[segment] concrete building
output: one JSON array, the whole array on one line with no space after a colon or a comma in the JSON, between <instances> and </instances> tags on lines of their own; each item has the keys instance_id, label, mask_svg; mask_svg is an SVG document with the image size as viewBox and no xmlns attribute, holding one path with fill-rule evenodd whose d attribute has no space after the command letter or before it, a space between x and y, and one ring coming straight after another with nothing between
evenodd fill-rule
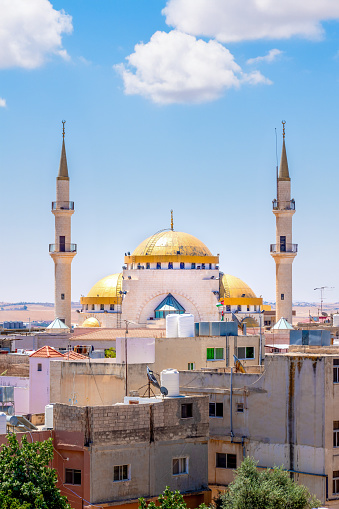
<instances>
[{"instance_id":1,"label":"concrete building","mask_svg":"<svg viewBox=\"0 0 339 509\"><path fill-rule=\"evenodd\" d=\"M209 422L207 397L158 398L126 398L124 403L112 406L78 407L58 404L54 405L54 432L58 437L56 447L59 454L54 458L62 480L61 493L71 498L74 509L89 509L95 504L108 509L113 507L137 509L139 496L150 500L162 493L166 486L183 494L189 507L196 507L203 502L210 503L210 493L208 486L208 434Z\"/></svg>"},{"instance_id":2,"label":"concrete building","mask_svg":"<svg viewBox=\"0 0 339 509\"><path fill-rule=\"evenodd\" d=\"M295 212L295 202L293 198L291 201L291 182L287 159L285 143L285 122L283 122L283 142L281 159L279 173L277 176L277 198L273 202L273 212L276 218L276 244L271 244L270 251L276 265L276 322L281 318L285 318L288 322L292 323L292 264L297 253L298 244L292 244L292 218Z\"/></svg>"},{"instance_id":3,"label":"concrete building","mask_svg":"<svg viewBox=\"0 0 339 509\"><path fill-rule=\"evenodd\" d=\"M213 488L214 493L228 485L233 479L232 469L239 465L244 456L253 456L258 462L260 467L271 467L281 465L293 474L294 479L305 485L328 507L339 508L339 457L338 452L339 438L339 347L290 346L291 352L284 355L266 355L265 368L247 368L247 374L224 372L180 372L180 392L187 394L208 394L210 398L209 486Z\"/></svg>"},{"instance_id":4,"label":"concrete building","mask_svg":"<svg viewBox=\"0 0 339 509\"><path fill-rule=\"evenodd\" d=\"M71 243L71 217L74 212L74 202L69 202L69 179L64 138L65 134L64 125L63 121L63 138L59 172L56 181L56 201L52 203L52 212L55 218L55 243L49 245L49 253L54 262L55 268L55 318L59 318L63 322L69 327L71 327L71 264L77 251L77 245Z\"/></svg>"}]
</instances>

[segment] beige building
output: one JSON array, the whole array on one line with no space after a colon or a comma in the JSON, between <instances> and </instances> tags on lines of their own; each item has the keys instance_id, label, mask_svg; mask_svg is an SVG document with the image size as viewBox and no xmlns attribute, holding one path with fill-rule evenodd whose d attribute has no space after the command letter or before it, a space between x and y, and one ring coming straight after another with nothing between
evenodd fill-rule
<instances>
[{"instance_id":1,"label":"beige building","mask_svg":"<svg viewBox=\"0 0 339 509\"><path fill-rule=\"evenodd\" d=\"M283 465L290 472L296 480L305 485L328 507L339 508L339 348L333 347L291 347L292 352L282 355L266 355L265 366L260 373L249 367L246 374L225 372L223 371L206 373L185 371L180 373L181 392L188 394L209 394L210 400L209 486L214 488L214 493L227 486L233 478L233 469L240 464L244 456L253 456L258 462L258 466L263 468Z\"/></svg>"},{"instance_id":2,"label":"beige building","mask_svg":"<svg viewBox=\"0 0 339 509\"><path fill-rule=\"evenodd\" d=\"M150 500L162 493L167 485L172 490L179 490L184 496L188 507L197 507L204 502L208 504L210 500L210 492L208 488L208 436L209 432L208 397L133 399L126 398L125 403L112 406L94 406L79 407L56 404L53 411L54 429L57 441L58 457L62 458L57 467L64 480L60 491L68 497L75 509L89 509L95 504L108 509L113 507L137 509L139 496Z\"/></svg>"},{"instance_id":3,"label":"beige building","mask_svg":"<svg viewBox=\"0 0 339 509\"><path fill-rule=\"evenodd\" d=\"M56 201L52 203L52 212L55 218L55 243L49 245L49 253L54 262L55 268L55 318L59 318L63 322L69 327L71 327L71 264L76 253L77 249L76 244L71 244L71 217L74 212L74 202L69 202L69 179L64 138L65 134L63 121L63 139L59 171L56 182Z\"/></svg>"},{"instance_id":4,"label":"beige building","mask_svg":"<svg viewBox=\"0 0 339 509\"><path fill-rule=\"evenodd\" d=\"M270 251L276 265L276 323L280 318L284 318L290 323L292 323L292 264L297 254L297 244L292 244L292 218L295 212L295 201L291 197L291 182L287 159L285 143L285 122L283 122L283 142L281 160L279 172L277 176L277 198L273 202L273 212L276 218L276 244L271 244Z\"/></svg>"}]
</instances>

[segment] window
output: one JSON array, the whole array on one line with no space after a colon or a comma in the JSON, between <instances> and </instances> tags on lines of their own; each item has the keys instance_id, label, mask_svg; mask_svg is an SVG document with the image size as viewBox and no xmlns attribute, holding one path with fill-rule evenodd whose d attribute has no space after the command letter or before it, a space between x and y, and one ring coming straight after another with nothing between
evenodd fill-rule
<instances>
[{"instance_id":1,"label":"window","mask_svg":"<svg viewBox=\"0 0 339 509\"><path fill-rule=\"evenodd\" d=\"M129 465L117 465L119 466L114 466L114 482L125 481L129 480L130 479L129 472Z\"/></svg>"},{"instance_id":2,"label":"window","mask_svg":"<svg viewBox=\"0 0 339 509\"><path fill-rule=\"evenodd\" d=\"M212 417L216 417L220 418L223 417L223 403L219 403L211 402L213 403L209 403L209 416Z\"/></svg>"},{"instance_id":3,"label":"window","mask_svg":"<svg viewBox=\"0 0 339 509\"><path fill-rule=\"evenodd\" d=\"M65 295L63 292L61 295L61 300L64 300L65 299Z\"/></svg>"},{"instance_id":4,"label":"window","mask_svg":"<svg viewBox=\"0 0 339 509\"><path fill-rule=\"evenodd\" d=\"M231 306L230 305L226 305L226 312L231 312Z\"/></svg>"},{"instance_id":5,"label":"window","mask_svg":"<svg viewBox=\"0 0 339 509\"><path fill-rule=\"evenodd\" d=\"M212 263L209 264L209 268L211 271L212 267Z\"/></svg>"},{"instance_id":6,"label":"window","mask_svg":"<svg viewBox=\"0 0 339 509\"><path fill-rule=\"evenodd\" d=\"M280 236L280 252L286 252L286 236Z\"/></svg>"},{"instance_id":7,"label":"window","mask_svg":"<svg viewBox=\"0 0 339 509\"><path fill-rule=\"evenodd\" d=\"M333 424L333 447L339 447L339 421L334 421Z\"/></svg>"},{"instance_id":8,"label":"window","mask_svg":"<svg viewBox=\"0 0 339 509\"><path fill-rule=\"evenodd\" d=\"M207 360L223 360L224 358L224 349L222 348L207 348Z\"/></svg>"},{"instance_id":9,"label":"window","mask_svg":"<svg viewBox=\"0 0 339 509\"><path fill-rule=\"evenodd\" d=\"M96 305L92 304L92 310L95 310L95 306Z\"/></svg>"},{"instance_id":10,"label":"window","mask_svg":"<svg viewBox=\"0 0 339 509\"><path fill-rule=\"evenodd\" d=\"M202 263L201 265L201 269L205 269L205 263Z\"/></svg>"},{"instance_id":11,"label":"window","mask_svg":"<svg viewBox=\"0 0 339 509\"><path fill-rule=\"evenodd\" d=\"M191 269L195 269L196 268L196 264L194 263L191 264Z\"/></svg>"},{"instance_id":12,"label":"window","mask_svg":"<svg viewBox=\"0 0 339 509\"><path fill-rule=\"evenodd\" d=\"M148 261L146 264L146 269L150 269L150 264Z\"/></svg>"},{"instance_id":13,"label":"window","mask_svg":"<svg viewBox=\"0 0 339 509\"><path fill-rule=\"evenodd\" d=\"M236 411L239 413L243 413L244 411L244 404L242 403L237 403L236 407Z\"/></svg>"},{"instance_id":14,"label":"window","mask_svg":"<svg viewBox=\"0 0 339 509\"><path fill-rule=\"evenodd\" d=\"M173 459L172 465L172 469L173 475L177 475L188 474L188 460L187 456L182 458L177 458Z\"/></svg>"},{"instance_id":15,"label":"window","mask_svg":"<svg viewBox=\"0 0 339 509\"><path fill-rule=\"evenodd\" d=\"M194 370L195 368L195 363L191 362L193 363L188 363L188 370Z\"/></svg>"},{"instance_id":16,"label":"window","mask_svg":"<svg viewBox=\"0 0 339 509\"><path fill-rule=\"evenodd\" d=\"M88 310L88 304L86 304L85 309Z\"/></svg>"},{"instance_id":17,"label":"window","mask_svg":"<svg viewBox=\"0 0 339 509\"><path fill-rule=\"evenodd\" d=\"M185 269L185 263L184 262L180 262L180 269Z\"/></svg>"},{"instance_id":18,"label":"window","mask_svg":"<svg viewBox=\"0 0 339 509\"><path fill-rule=\"evenodd\" d=\"M173 269L173 264L174 263L170 262L168 264L168 269Z\"/></svg>"},{"instance_id":19,"label":"window","mask_svg":"<svg viewBox=\"0 0 339 509\"><path fill-rule=\"evenodd\" d=\"M241 311L241 305L238 305L237 308L238 311Z\"/></svg>"},{"instance_id":20,"label":"window","mask_svg":"<svg viewBox=\"0 0 339 509\"><path fill-rule=\"evenodd\" d=\"M250 311L250 307L251 306L247 305L247 311Z\"/></svg>"},{"instance_id":21,"label":"window","mask_svg":"<svg viewBox=\"0 0 339 509\"><path fill-rule=\"evenodd\" d=\"M181 418L190 418L193 416L192 407L193 406L192 403L188 403L186 404L182 404L181 407Z\"/></svg>"},{"instance_id":22,"label":"window","mask_svg":"<svg viewBox=\"0 0 339 509\"><path fill-rule=\"evenodd\" d=\"M114 304L110 304L110 310L113 311L114 309Z\"/></svg>"},{"instance_id":23,"label":"window","mask_svg":"<svg viewBox=\"0 0 339 509\"><path fill-rule=\"evenodd\" d=\"M69 469L65 469L65 484L80 485L81 485L81 470Z\"/></svg>"},{"instance_id":24,"label":"window","mask_svg":"<svg viewBox=\"0 0 339 509\"><path fill-rule=\"evenodd\" d=\"M339 492L339 471L334 471L333 474L333 494L338 494Z\"/></svg>"},{"instance_id":25,"label":"window","mask_svg":"<svg viewBox=\"0 0 339 509\"><path fill-rule=\"evenodd\" d=\"M254 310L256 313L257 309L257 305L254 305Z\"/></svg>"},{"instance_id":26,"label":"window","mask_svg":"<svg viewBox=\"0 0 339 509\"><path fill-rule=\"evenodd\" d=\"M334 359L333 362L333 382L335 383L339 383L339 359Z\"/></svg>"},{"instance_id":27,"label":"window","mask_svg":"<svg viewBox=\"0 0 339 509\"><path fill-rule=\"evenodd\" d=\"M216 468L223 468L236 469L236 456L235 454L217 453L216 454Z\"/></svg>"},{"instance_id":28,"label":"window","mask_svg":"<svg viewBox=\"0 0 339 509\"><path fill-rule=\"evenodd\" d=\"M157 262L156 268L159 269L161 269L161 263L159 262Z\"/></svg>"},{"instance_id":29,"label":"window","mask_svg":"<svg viewBox=\"0 0 339 509\"><path fill-rule=\"evenodd\" d=\"M284 300L284 294L281 294L281 300Z\"/></svg>"},{"instance_id":30,"label":"window","mask_svg":"<svg viewBox=\"0 0 339 509\"><path fill-rule=\"evenodd\" d=\"M104 310L104 304L100 304L100 310Z\"/></svg>"},{"instance_id":31,"label":"window","mask_svg":"<svg viewBox=\"0 0 339 509\"><path fill-rule=\"evenodd\" d=\"M40 363L38 363L37 367L37 371L40 371L41 373L42 369L42 364Z\"/></svg>"},{"instance_id":32,"label":"window","mask_svg":"<svg viewBox=\"0 0 339 509\"><path fill-rule=\"evenodd\" d=\"M246 359L254 359L254 347L238 347L238 358L243 360Z\"/></svg>"}]
</instances>

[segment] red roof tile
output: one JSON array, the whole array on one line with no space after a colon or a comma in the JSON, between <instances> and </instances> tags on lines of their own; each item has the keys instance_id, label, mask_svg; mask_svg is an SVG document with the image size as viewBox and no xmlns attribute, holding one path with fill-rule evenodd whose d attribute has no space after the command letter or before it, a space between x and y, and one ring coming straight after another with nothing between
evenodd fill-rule
<instances>
[{"instance_id":1,"label":"red roof tile","mask_svg":"<svg viewBox=\"0 0 339 509\"><path fill-rule=\"evenodd\" d=\"M47 358L63 358L64 356L63 354L52 347L46 345L31 354L30 353L30 357Z\"/></svg>"},{"instance_id":2,"label":"red roof tile","mask_svg":"<svg viewBox=\"0 0 339 509\"><path fill-rule=\"evenodd\" d=\"M71 351L70 351L66 353L65 352L64 357L68 360L85 360L89 358L77 352Z\"/></svg>"}]
</instances>

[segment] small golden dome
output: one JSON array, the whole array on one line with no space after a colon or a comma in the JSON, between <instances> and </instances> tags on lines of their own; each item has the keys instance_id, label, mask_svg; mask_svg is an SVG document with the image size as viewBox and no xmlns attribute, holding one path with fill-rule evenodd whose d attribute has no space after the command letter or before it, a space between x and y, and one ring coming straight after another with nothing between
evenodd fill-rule
<instances>
[{"instance_id":1,"label":"small golden dome","mask_svg":"<svg viewBox=\"0 0 339 509\"><path fill-rule=\"evenodd\" d=\"M122 273L117 273L105 277L100 280L92 287L87 296L88 297L103 297L107 298L112 297L117 297L117 287L121 288Z\"/></svg>"},{"instance_id":2,"label":"small golden dome","mask_svg":"<svg viewBox=\"0 0 339 509\"><path fill-rule=\"evenodd\" d=\"M226 274L224 274L220 280L220 298L240 298L242 297L247 298L256 298L256 296L252 289L242 280L234 276Z\"/></svg>"},{"instance_id":3,"label":"small golden dome","mask_svg":"<svg viewBox=\"0 0 339 509\"><path fill-rule=\"evenodd\" d=\"M205 244L195 237L187 233L174 231L170 230L166 230L155 234L145 240L136 248L132 254L132 256L140 256L151 255L155 256L172 255L201 256L212 256L212 254Z\"/></svg>"},{"instance_id":4,"label":"small golden dome","mask_svg":"<svg viewBox=\"0 0 339 509\"><path fill-rule=\"evenodd\" d=\"M83 323L81 327L101 327L100 322L94 317L89 317L91 318L87 318Z\"/></svg>"}]
</instances>

